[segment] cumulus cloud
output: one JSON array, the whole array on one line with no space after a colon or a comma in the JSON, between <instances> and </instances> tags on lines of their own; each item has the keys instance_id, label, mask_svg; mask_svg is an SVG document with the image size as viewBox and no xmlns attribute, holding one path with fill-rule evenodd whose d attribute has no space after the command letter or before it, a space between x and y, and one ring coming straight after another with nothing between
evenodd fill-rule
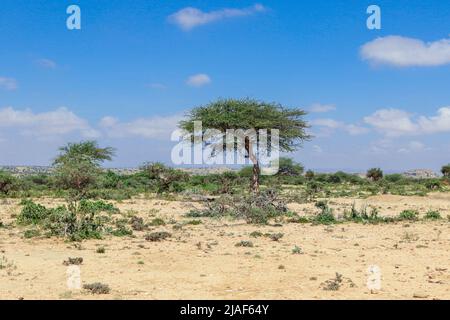
<instances>
[{"instance_id":1,"label":"cumulus cloud","mask_svg":"<svg viewBox=\"0 0 450 320\"><path fill-rule=\"evenodd\" d=\"M433 42L425 42L419 39L410 38L399 36L389 36L378 38L363 45L360 51L362 58L375 64L384 64L399 67L403 67L418 66L422 67L427 66L436 66L450 64L450 38L438 40Z\"/></svg>"},{"instance_id":2,"label":"cumulus cloud","mask_svg":"<svg viewBox=\"0 0 450 320\"><path fill-rule=\"evenodd\" d=\"M197 74L189 77L186 82L189 86L196 87L201 87L210 83L211 83L211 81L210 77L206 74Z\"/></svg>"},{"instance_id":3,"label":"cumulus cloud","mask_svg":"<svg viewBox=\"0 0 450 320\"><path fill-rule=\"evenodd\" d=\"M317 104L313 104L310 108L309 106L309 111L313 113L325 113L327 112L336 110L336 108L334 105L328 104L323 104L315 103Z\"/></svg>"},{"instance_id":4,"label":"cumulus cloud","mask_svg":"<svg viewBox=\"0 0 450 320\"><path fill-rule=\"evenodd\" d=\"M205 12L197 8L189 7L184 8L173 14L168 17L169 22L173 23L185 31L188 31L196 27L228 18L247 16L257 13L265 11L266 9L262 4L256 4L251 7L240 9L227 8L215 11Z\"/></svg>"},{"instance_id":5,"label":"cumulus cloud","mask_svg":"<svg viewBox=\"0 0 450 320\"><path fill-rule=\"evenodd\" d=\"M6 77L0 77L0 88L8 91L12 91L17 89L18 85L17 86L17 82L15 79Z\"/></svg>"},{"instance_id":6,"label":"cumulus cloud","mask_svg":"<svg viewBox=\"0 0 450 320\"><path fill-rule=\"evenodd\" d=\"M106 136L113 138L117 138L138 137L148 139L170 140L171 134L176 129L179 122L183 117L180 115L173 115L165 117L157 116L146 118L140 118L127 122L122 122L115 118L109 116L102 118L99 124L101 129L105 132Z\"/></svg>"},{"instance_id":7,"label":"cumulus cloud","mask_svg":"<svg viewBox=\"0 0 450 320\"><path fill-rule=\"evenodd\" d=\"M412 114L402 110L394 109L382 109L377 111L373 114L364 118L365 123L374 127L378 131L383 134L391 137L395 136L428 134L450 132L450 107L444 107L437 110L437 115L429 117L424 116L416 117Z\"/></svg>"},{"instance_id":8,"label":"cumulus cloud","mask_svg":"<svg viewBox=\"0 0 450 320\"><path fill-rule=\"evenodd\" d=\"M75 114L66 108L60 108L53 111L40 113L34 113L30 110L16 110L10 106L6 108L0 109L0 128L8 128L17 129L21 135L41 137L56 136L72 133L79 133L86 138L93 138L98 137L98 132L89 126L88 122Z\"/></svg>"},{"instance_id":9,"label":"cumulus cloud","mask_svg":"<svg viewBox=\"0 0 450 320\"><path fill-rule=\"evenodd\" d=\"M55 69L57 66L56 62L53 61L53 60L42 58L43 59L38 59L36 62L40 67L50 69Z\"/></svg>"}]
</instances>

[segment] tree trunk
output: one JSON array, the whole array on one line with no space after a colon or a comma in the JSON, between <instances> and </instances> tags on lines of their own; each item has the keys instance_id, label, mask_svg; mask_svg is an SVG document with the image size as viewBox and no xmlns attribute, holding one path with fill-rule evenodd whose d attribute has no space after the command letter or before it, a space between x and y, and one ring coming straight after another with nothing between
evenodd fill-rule
<instances>
[{"instance_id":1,"label":"tree trunk","mask_svg":"<svg viewBox=\"0 0 450 320\"><path fill-rule=\"evenodd\" d=\"M255 193L259 193L259 181L260 169L259 164L257 161L253 166L253 174L251 184L251 190Z\"/></svg>"},{"instance_id":2,"label":"tree trunk","mask_svg":"<svg viewBox=\"0 0 450 320\"><path fill-rule=\"evenodd\" d=\"M245 144L245 148L249 157L253 164L253 171L251 183L251 191L255 193L259 193L259 183L260 169L259 162L256 155L254 154L252 144L251 144L249 139L246 139Z\"/></svg>"}]
</instances>

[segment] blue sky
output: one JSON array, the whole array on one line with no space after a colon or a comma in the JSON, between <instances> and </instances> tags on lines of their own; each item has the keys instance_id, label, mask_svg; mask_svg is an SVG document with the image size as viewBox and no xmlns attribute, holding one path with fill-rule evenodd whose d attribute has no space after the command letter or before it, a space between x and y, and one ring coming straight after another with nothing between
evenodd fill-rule
<instances>
[{"instance_id":1,"label":"blue sky","mask_svg":"<svg viewBox=\"0 0 450 320\"><path fill-rule=\"evenodd\" d=\"M450 161L450 89L450 3L446 1L209 1L89 0L84 1L42 0L3 0L0 8L0 164L49 164L58 145L71 141L93 138L118 149L114 166L136 166L145 161L159 160L170 163L170 133L186 110L221 97L250 97L307 109L315 138L292 156L310 168L361 170L374 166L392 170L419 168L437 168ZM375 3L381 8L382 30L370 30L366 27L367 7ZM66 8L74 3L81 8L81 30L68 30Z\"/></svg>"}]
</instances>

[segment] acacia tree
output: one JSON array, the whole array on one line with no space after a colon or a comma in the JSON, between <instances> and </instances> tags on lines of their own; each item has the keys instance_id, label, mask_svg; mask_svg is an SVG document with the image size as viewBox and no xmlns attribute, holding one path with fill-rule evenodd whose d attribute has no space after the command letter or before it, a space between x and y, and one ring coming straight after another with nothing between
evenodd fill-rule
<instances>
[{"instance_id":1,"label":"acacia tree","mask_svg":"<svg viewBox=\"0 0 450 320\"><path fill-rule=\"evenodd\" d=\"M62 187L70 191L72 200L76 201L84 197L89 187L95 183L100 172L100 164L107 160L110 161L114 155L114 149L109 147L105 148L100 148L96 141L86 141L78 143L70 143L59 149L60 153L54 161L53 165L55 169L57 180Z\"/></svg>"},{"instance_id":2,"label":"acacia tree","mask_svg":"<svg viewBox=\"0 0 450 320\"><path fill-rule=\"evenodd\" d=\"M216 101L193 109L187 114L187 119L180 122L179 127L188 132L194 132L194 122L201 121L203 130L202 135L204 135L206 129L214 129L224 133L228 130L253 130L256 134L256 138L259 142L259 130L268 130L275 129L279 130L279 152L292 152L301 146L302 142L311 138L305 131L309 126L303 118L306 112L297 108L287 108L277 103L271 103L250 99L220 99ZM253 169L251 185L251 190L255 192L259 191L260 164L256 152L256 147L248 137L245 137L245 156L251 160L253 164ZM235 148L229 152L234 152L237 146L235 144ZM224 151L226 151L226 146L224 145Z\"/></svg>"}]
</instances>

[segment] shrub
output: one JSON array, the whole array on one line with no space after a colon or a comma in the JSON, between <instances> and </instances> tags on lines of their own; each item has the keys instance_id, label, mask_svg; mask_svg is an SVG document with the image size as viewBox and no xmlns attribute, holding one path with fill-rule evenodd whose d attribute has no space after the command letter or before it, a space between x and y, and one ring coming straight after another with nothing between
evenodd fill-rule
<instances>
[{"instance_id":1,"label":"shrub","mask_svg":"<svg viewBox=\"0 0 450 320\"><path fill-rule=\"evenodd\" d=\"M28 239L30 238L39 237L41 234L39 230L33 229L29 229L24 232L24 237Z\"/></svg>"},{"instance_id":2,"label":"shrub","mask_svg":"<svg viewBox=\"0 0 450 320\"><path fill-rule=\"evenodd\" d=\"M446 164L448 165L444 165L441 170L441 174L442 173L444 177L449 178L450 176L450 164Z\"/></svg>"},{"instance_id":3,"label":"shrub","mask_svg":"<svg viewBox=\"0 0 450 320\"><path fill-rule=\"evenodd\" d=\"M263 234L259 231L252 231L254 232L250 233L250 237L254 237L255 238L263 236Z\"/></svg>"},{"instance_id":4,"label":"shrub","mask_svg":"<svg viewBox=\"0 0 450 320\"><path fill-rule=\"evenodd\" d=\"M145 240L153 242L158 242L166 239L172 236L171 235L171 234L167 232L163 231L159 231L161 232L156 232L150 233L145 236Z\"/></svg>"},{"instance_id":5,"label":"shrub","mask_svg":"<svg viewBox=\"0 0 450 320\"><path fill-rule=\"evenodd\" d=\"M302 174L304 170L304 167L300 164L293 161L293 159L284 157L280 157L279 160L279 169L277 175L284 176L297 176Z\"/></svg>"},{"instance_id":6,"label":"shrub","mask_svg":"<svg viewBox=\"0 0 450 320\"><path fill-rule=\"evenodd\" d=\"M425 182L425 187L429 190L436 190L441 188L441 181L438 179L430 179Z\"/></svg>"},{"instance_id":7,"label":"shrub","mask_svg":"<svg viewBox=\"0 0 450 320\"><path fill-rule=\"evenodd\" d=\"M83 263L83 259L82 257L78 257L74 258L69 257L68 259L63 262L63 265L67 266L72 265L81 265Z\"/></svg>"},{"instance_id":8,"label":"shrub","mask_svg":"<svg viewBox=\"0 0 450 320\"><path fill-rule=\"evenodd\" d=\"M279 241L284 235L283 233L277 233L273 234L269 234L268 236L271 240L275 241Z\"/></svg>"},{"instance_id":9,"label":"shrub","mask_svg":"<svg viewBox=\"0 0 450 320\"><path fill-rule=\"evenodd\" d=\"M15 178L10 174L4 171L0 170L0 193L7 195L13 188L15 182Z\"/></svg>"},{"instance_id":10,"label":"shrub","mask_svg":"<svg viewBox=\"0 0 450 320\"><path fill-rule=\"evenodd\" d=\"M153 218L149 224L151 226L162 226L166 225L165 221L163 219L159 218L154 218L154 220Z\"/></svg>"},{"instance_id":11,"label":"shrub","mask_svg":"<svg viewBox=\"0 0 450 320\"><path fill-rule=\"evenodd\" d=\"M158 162L154 163L148 163L143 165L142 170L146 177L151 180L151 185L156 189L157 193L170 192L181 192L183 189L182 182L186 182L188 179L188 174L180 170L178 170L167 167L161 163Z\"/></svg>"},{"instance_id":12,"label":"shrub","mask_svg":"<svg viewBox=\"0 0 450 320\"><path fill-rule=\"evenodd\" d=\"M343 278L341 274L337 273L334 279L328 280L323 284L323 290L330 291L335 291L339 290L343 282Z\"/></svg>"},{"instance_id":13,"label":"shrub","mask_svg":"<svg viewBox=\"0 0 450 320\"><path fill-rule=\"evenodd\" d=\"M89 291L93 294L109 294L110 292L110 288L108 285L97 282L95 283L83 285L83 287L84 289Z\"/></svg>"},{"instance_id":14,"label":"shrub","mask_svg":"<svg viewBox=\"0 0 450 320\"><path fill-rule=\"evenodd\" d=\"M360 211L357 210L354 203L353 204L350 213L346 212L344 214L344 218L345 220L354 222L359 223L369 223L374 224L382 222L392 222L395 220L391 218L383 218L378 216L378 211L376 208L372 208L370 213L367 212L367 208L368 207L364 206L360 209Z\"/></svg>"},{"instance_id":15,"label":"shrub","mask_svg":"<svg viewBox=\"0 0 450 320\"><path fill-rule=\"evenodd\" d=\"M131 219L130 223L133 230L138 231L143 231L145 228L146 227L142 218L134 216Z\"/></svg>"},{"instance_id":16,"label":"shrub","mask_svg":"<svg viewBox=\"0 0 450 320\"><path fill-rule=\"evenodd\" d=\"M424 218L428 220L437 220L442 219L441 214L440 216L440 212L436 211L428 211L425 215L425 217Z\"/></svg>"},{"instance_id":17,"label":"shrub","mask_svg":"<svg viewBox=\"0 0 450 320\"><path fill-rule=\"evenodd\" d=\"M404 176L401 174L389 174L384 177L385 180L392 183L396 183L402 180L404 180Z\"/></svg>"},{"instance_id":18,"label":"shrub","mask_svg":"<svg viewBox=\"0 0 450 320\"><path fill-rule=\"evenodd\" d=\"M378 181L383 178L383 171L379 168L372 168L367 171L366 176L367 178L372 180L373 181Z\"/></svg>"},{"instance_id":19,"label":"shrub","mask_svg":"<svg viewBox=\"0 0 450 320\"><path fill-rule=\"evenodd\" d=\"M303 254L303 252L301 248L296 245L292 250L292 253L295 254Z\"/></svg>"},{"instance_id":20,"label":"shrub","mask_svg":"<svg viewBox=\"0 0 450 320\"><path fill-rule=\"evenodd\" d=\"M105 247L101 246L103 247L99 247L96 249L96 253L100 254L104 254L106 251Z\"/></svg>"},{"instance_id":21,"label":"shrub","mask_svg":"<svg viewBox=\"0 0 450 320\"><path fill-rule=\"evenodd\" d=\"M321 212L312 219L313 224L326 224L324 225L333 224L337 222L337 221L333 213L333 211L326 203L322 202L317 202L316 206L321 209Z\"/></svg>"},{"instance_id":22,"label":"shrub","mask_svg":"<svg viewBox=\"0 0 450 320\"><path fill-rule=\"evenodd\" d=\"M406 220L413 221L418 220L419 213L417 211L413 210L405 210L401 212L399 216L399 220Z\"/></svg>"},{"instance_id":23,"label":"shrub","mask_svg":"<svg viewBox=\"0 0 450 320\"><path fill-rule=\"evenodd\" d=\"M305 176L308 180L312 180L314 178L315 174L312 170L308 170L305 174Z\"/></svg>"},{"instance_id":24,"label":"shrub","mask_svg":"<svg viewBox=\"0 0 450 320\"><path fill-rule=\"evenodd\" d=\"M252 247L254 246L252 242L250 241L243 240L237 243L236 244L235 246L238 247Z\"/></svg>"},{"instance_id":25,"label":"shrub","mask_svg":"<svg viewBox=\"0 0 450 320\"><path fill-rule=\"evenodd\" d=\"M21 211L17 218L18 223L24 225L34 224L35 225L40 223L49 216L50 212L43 205L37 204L30 200L22 200L21 205L24 206Z\"/></svg>"},{"instance_id":26,"label":"shrub","mask_svg":"<svg viewBox=\"0 0 450 320\"><path fill-rule=\"evenodd\" d=\"M97 201L93 201L85 200L84 199L79 202L78 206L78 210L85 213L95 214L101 212L116 213L120 212L118 208L114 207L114 205L105 202L101 200Z\"/></svg>"}]
</instances>

